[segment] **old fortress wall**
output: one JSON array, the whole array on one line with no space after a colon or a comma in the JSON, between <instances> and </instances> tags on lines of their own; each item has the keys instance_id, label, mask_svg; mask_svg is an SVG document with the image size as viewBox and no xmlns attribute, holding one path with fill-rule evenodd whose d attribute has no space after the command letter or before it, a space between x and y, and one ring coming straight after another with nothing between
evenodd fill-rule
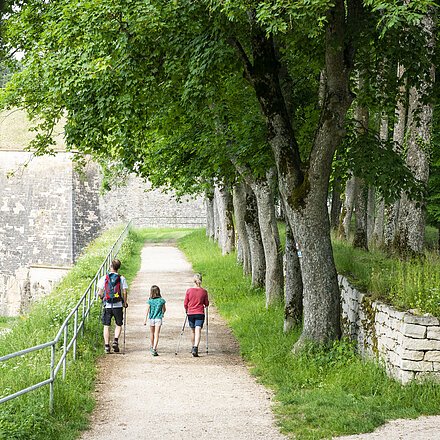
<instances>
[{"instance_id":1,"label":"old fortress wall","mask_svg":"<svg viewBox=\"0 0 440 440\"><path fill-rule=\"evenodd\" d=\"M13 316L25 311L30 302L49 292L74 263L85 247L104 228L134 218L137 226L195 226L204 224L206 216L202 198L177 202L171 194L165 194L158 190L151 190L150 185L132 175L128 180L127 186L118 188L104 195L100 195L101 179L99 167L91 162L79 173L75 171L71 154L65 151L61 135L57 139L57 152L55 156L32 157L31 153L23 151L31 136L27 130L28 125L22 113L18 112L6 117L0 117L0 316Z\"/></svg>"}]
</instances>

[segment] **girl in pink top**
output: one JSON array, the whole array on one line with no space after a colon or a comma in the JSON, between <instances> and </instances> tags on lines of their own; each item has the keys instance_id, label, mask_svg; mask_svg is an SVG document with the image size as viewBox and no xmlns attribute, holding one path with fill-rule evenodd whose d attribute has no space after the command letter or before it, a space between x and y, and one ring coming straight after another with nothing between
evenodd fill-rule
<instances>
[{"instance_id":1,"label":"girl in pink top","mask_svg":"<svg viewBox=\"0 0 440 440\"><path fill-rule=\"evenodd\" d=\"M198 357L198 348L201 336L201 332L205 319L205 307L209 306L208 292L201 286L202 282L202 278L201 274L194 274L194 281L195 287L189 288L186 292L184 303L184 307L188 316L189 325L192 331L192 350L191 352L194 357Z\"/></svg>"}]
</instances>

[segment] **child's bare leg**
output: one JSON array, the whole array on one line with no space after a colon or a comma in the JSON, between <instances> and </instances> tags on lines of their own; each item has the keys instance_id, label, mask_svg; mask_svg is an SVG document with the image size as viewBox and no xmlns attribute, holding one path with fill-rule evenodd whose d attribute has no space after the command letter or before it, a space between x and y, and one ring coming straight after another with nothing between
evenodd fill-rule
<instances>
[{"instance_id":1,"label":"child's bare leg","mask_svg":"<svg viewBox=\"0 0 440 440\"><path fill-rule=\"evenodd\" d=\"M155 326L150 326L150 347L154 348L154 340L155 330Z\"/></svg>"},{"instance_id":2,"label":"child's bare leg","mask_svg":"<svg viewBox=\"0 0 440 440\"><path fill-rule=\"evenodd\" d=\"M196 345L194 344L195 338L195 328L191 328L192 333L191 334L191 338L192 346Z\"/></svg>"},{"instance_id":3,"label":"child's bare leg","mask_svg":"<svg viewBox=\"0 0 440 440\"><path fill-rule=\"evenodd\" d=\"M156 325L155 327L154 340L153 349L156 350L158 345L160 331L161 327L160 325Z\"/></svg>"},{"instance_id":4,"label":"child's bare leg","mask_svg":"<svg viewBox=\"0 0 440 440\"><path fill-rule=\"evenodd\" d=\"M194 335L194 339L193 346L194 346L198 347L200 342L201 336L201 327L196 325Z\"/></svg>"}]
</instances>

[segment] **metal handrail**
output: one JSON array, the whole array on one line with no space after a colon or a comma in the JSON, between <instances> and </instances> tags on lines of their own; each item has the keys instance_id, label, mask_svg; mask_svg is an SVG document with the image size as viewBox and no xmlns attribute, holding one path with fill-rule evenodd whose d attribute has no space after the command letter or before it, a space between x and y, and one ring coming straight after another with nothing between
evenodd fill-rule
<instances>
[{"instance_id":1,"label":"metal handrail","mask_svg":"<svg viewBox=\"0 0 440 440\"><path fill-rule=\"evenodd\" d=\"M111 262L117 255L132 225L131 219L112 246L106 257L85 291L75 306L70 312L59 329L54 339L51 341L41 344L0 357L1 362L47 348L51 346L50 374L49 378L9 395L0 398L0 404L8 401L34 390L46 385L50 385L49 407L52 413L54 401L54 383L60 369L63 368L63 380L66 376L67 356L73 346L73 360L76 360L77 337L80 333L84 334L85 322L97 298L97 284L99 279L108 271ZM60 358L55 365L55 358L56 346L60 341L63 337L63 350ZM69 326L72 322L73 317L73 333L69 342ZM81 314L81 319L79 320L79 314Z\"/></svg>"}]
</instances>

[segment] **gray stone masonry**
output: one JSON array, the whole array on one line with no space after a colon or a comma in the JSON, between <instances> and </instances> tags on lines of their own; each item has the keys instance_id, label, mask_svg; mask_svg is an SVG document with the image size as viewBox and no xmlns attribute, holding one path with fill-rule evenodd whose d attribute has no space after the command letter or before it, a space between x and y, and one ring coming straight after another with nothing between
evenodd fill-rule
<instances>
[{"instance_id":1,"label":"gray stone masonry","mask_svg":"<svg viewBox=\"0 0 440 440\"><path fill-rule=\"evenodd\" d=\"M440 322L438 318L430 315L419 316L413 311L401 312L388 305L370 299L364 294L351 286L345 277L339 276L339 281L341 292L343 333L357 342L359 351L362 355L376 359L384 365L388 374L404 384L414 379L428 377L439 380L440 376Z\"/></svg>"},{"instance_id":2,"label":"gray stone masonry","mask_svg":"<svg viewBox=\"0 0 440 440\"><path fill-rule=\"evenodd\" d=\"M173 194L151 189L151 185L131 175L126 186L118 188L104 195L100 195L101 179L99 167L91 162L79 173L75 171L70 153L60 152L56 155L32 158L29 152L0 149L0 315L11 316L24 312L33 301L48 293L74 263L87 244L96 237L101 230L116 224L125 223L133 217L135 226L183 226L187 227L204 226L206 221L206 209L202 198L188 199L177 202ZM11 177L9 171L15 171Z\"/></svg>"},{"instance_id":3,"label":"gray stone masonry","mask_svg":"<svg viewBox=\"0 0 440 440\"><path fill-rule=\"evenodd\" d=\"M26 310L31 302L49 292L72 265L85 246L102 230L99 214L99 175L97 166L93 164L88 165L83 173L78 174L74 169L70 153L60 152L55 156L33 157L26 151L0 151L0 283L0 315L15 315Z\"/></svg>"},{"instance_id":4,"label":"gray stone masonry","mask_svg":"<svg viewBox=\"0 0 440 440\"><path fill-rule=\"evenodd\" d=\"M100 198L100 211L105 225L109 226L116 223L125 222L132 219L136 227L204 227L206 223L206 208L202 197L191 198L187 196L180 201L176 200L173 192L164 192L158 189L152 189L151 183L145 181L130 174L126 186L116 187Z\"/></svg>"}]
</instances>

